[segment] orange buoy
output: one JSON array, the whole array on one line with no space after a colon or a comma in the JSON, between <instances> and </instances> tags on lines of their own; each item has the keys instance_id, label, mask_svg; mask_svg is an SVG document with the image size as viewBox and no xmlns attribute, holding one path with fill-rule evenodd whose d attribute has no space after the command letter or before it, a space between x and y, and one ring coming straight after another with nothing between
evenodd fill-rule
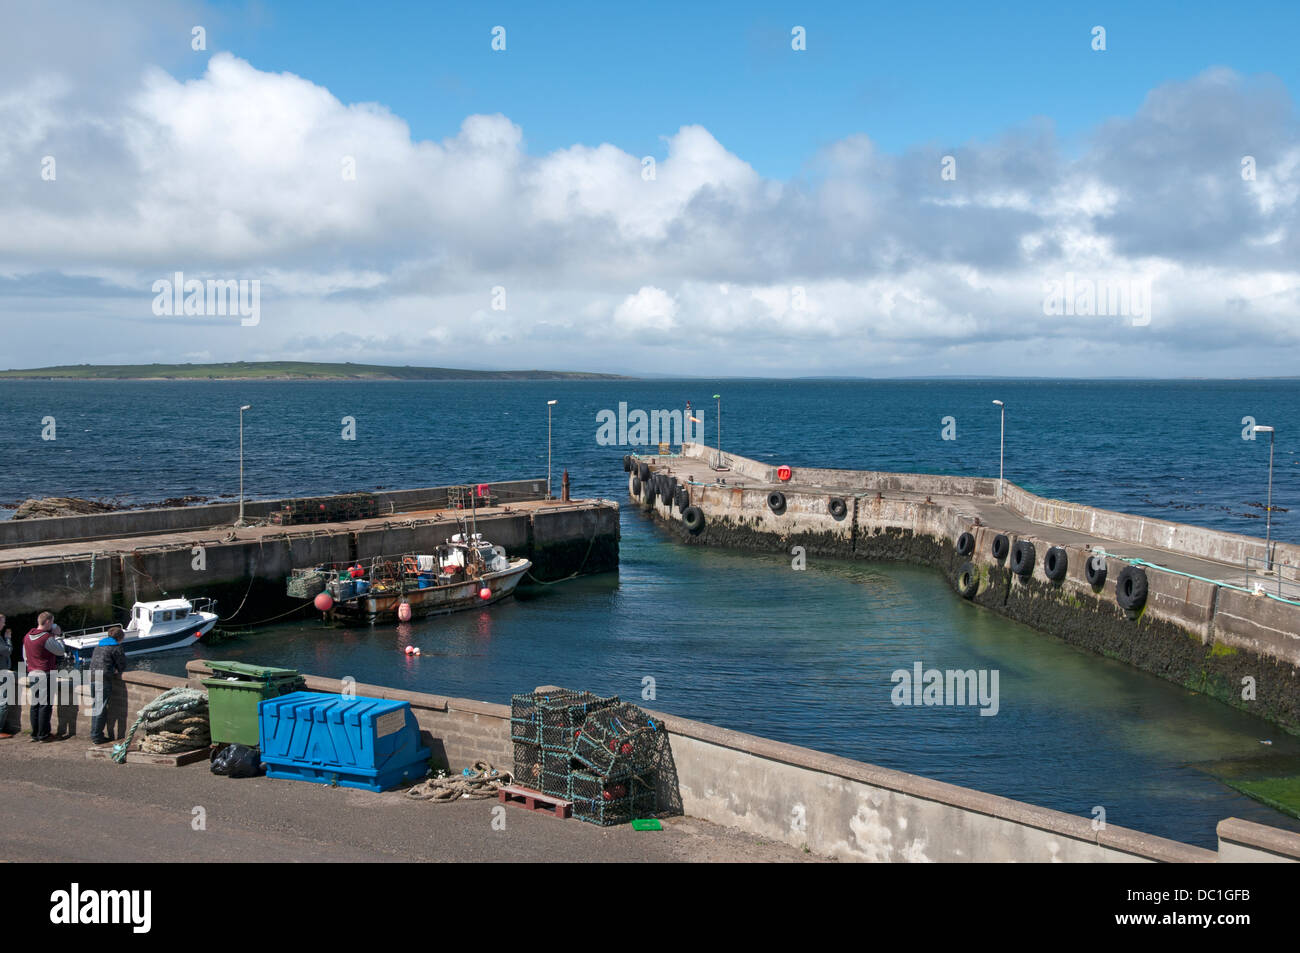
<instances>
[{"instance_id":1,"label":"orange buoy","mask_svg":"<svg viewBox=\"0 0 1300 953\"><path fill-rule=\"evenodd\" d=\"M479 590L479 595L481 599L486 600L490 599L492 594L490 589L488 587L484 587Z\"/></svg>"},{"instance_id":2,"label":"orange buoy","mask_svg":"<svg viewBox=\"0 0 1300 953\"><path fill-rule=\"evenodd\" d=\"M333 607L334 601L331 595L325 591L317 594L314 600L314 605L316 609L322 612L329 612Z\"/></svg>"},{"instance_id":3,"label":"orange buoy","mask_svg":"<svg viewBox=\"0 0 1300 953\"><path fill-rule=\"evenodd\" d=\"M412 612L410 604L407 602L402 602L398 608L397 613L399 621L404 622L409 622L412 617Z\"/></svg>"}]
</instances>

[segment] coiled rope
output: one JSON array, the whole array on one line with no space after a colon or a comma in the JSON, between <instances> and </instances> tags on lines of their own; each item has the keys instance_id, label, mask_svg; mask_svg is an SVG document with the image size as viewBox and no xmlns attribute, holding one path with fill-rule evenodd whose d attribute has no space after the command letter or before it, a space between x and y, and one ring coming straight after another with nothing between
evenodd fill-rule
<instances>
[{"instance_id":1,"label":"coiled rope","mask_svg":"<svg viewBox=\"0 0 1300 953\"><path fill-rule=\"evenodd\" d=\"M112 760L117 763L124 763L138 728L144 724L145 736L141 743L141 750L152 753L175 753L209 746L211 742L208 712L208 695L204 690L181 686L166 691L141 708L126 738L113 747Z\"/></svg>"},{"instance_id":2,"label":"coiled rope","mask_svg":"<svg viewBox=\"0 0 1300 953\"><path fill-rule=\"evenodd\" d=\"M472 768L467 768L459 775L429 778L407 789L406 795L415 800L447 802L463 799L483 799L496 797L499 789L513 782L512 773L497 771L489 762L481 760L475 762Z\"/></svg>"}]
</instances>

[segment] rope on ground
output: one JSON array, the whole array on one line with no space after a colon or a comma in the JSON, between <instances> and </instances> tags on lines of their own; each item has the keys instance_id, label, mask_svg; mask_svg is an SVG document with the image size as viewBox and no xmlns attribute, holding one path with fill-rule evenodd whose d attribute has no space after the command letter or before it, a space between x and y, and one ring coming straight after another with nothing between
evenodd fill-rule
<instances>
[{"instance_id":1,"label":"rope on ground","mask_svg":"<svg viewBox=\"0 0 1300 953\"><path fill-rule=\"evenodd\" d=\"M467 768L459 775L429 778L407 789L406 795L415 800L447 802L463 799L483 799L497 797L497 791L513 782L511 772L499 772L489 762L481 760L475 762L472 768Z\"/></svg>"},{"instance_id":2,"label":"rope on ground","mask_svg":"<svg viewBox=\"0 0 1300 953\"><path fill-rule=\"evenodd\" d=\"M124 763L137 731L143 724L146 738L141 742L141 750L153 753L171 753L209 746L210 742L208 723L208 697L205 691L184 685L168 690L142 707L126 738L113 747L112 760L117 763Z\"/></svg>"}]
</instances>

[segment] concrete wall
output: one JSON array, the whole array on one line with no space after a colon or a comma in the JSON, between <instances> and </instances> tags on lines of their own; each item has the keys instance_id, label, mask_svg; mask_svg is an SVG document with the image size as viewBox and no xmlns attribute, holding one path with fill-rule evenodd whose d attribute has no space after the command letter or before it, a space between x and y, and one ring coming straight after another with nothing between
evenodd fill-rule
<instances>
[{"instance_id":1,"label":"concrete wall","mask_svg":"<svg viewBox=\"0 0 1300 953\"><path fill-rule=\"evenodd\" d=\"M1217 826L1219 859L1224 862L1300 862L1300 834L1277 829L1235 818L1222 820Z\"/></svg>"},{"instance_id":2,"label":"concrete wall","mask_svg":"<svg viewBox=\"0 0 1300 953\"><path fill-rule=\"evenodd\" d=\"M459 529L450 517L405 517L399 513L389 521L355 525L287 526L282 533L230 540L223 531L196 531L189 540L184 533L172 544L95 557L67 557L27 563L11 561L0 568L0 609L8 615L15 631L25 631L39 611L49 609L64 628L71 630L111 620L115 605L123 612L136 601L179 595L216 598L223 624L249 625L289 612L303 603L285 595L285 578L296 568L410 552L430 552ZM477 520L478 531L512 555L533 559L532 578L544 581L617 569L619 549L619 505L606 501L584 501L488 515ZM196 568L192 547L203 547L203 568Z\"/></svg>"},{"instance_id":3,"label":"concrete wall","mask_svg":"<svg viewBox=\"0 0 1300 953\"><path fill-rule=\"evenodd\" d=\"M1257 538L1042 498L1008 481L1004 483L1004 502L1013 512L1039 523L1056 526L1099 537L1182 553L1245 568L1247 556L1261 564L1265 556L1265 540ZM847 492L901 492L921 495L962 496L996 499L998 483L997 479L793 467L791 484L843 489ZM732 471L728 482L736 482L734 475L770 484L778 483L777 467L730 454L724 455ZM1272 554L1284 578L1300 580L1300 545L1273 542ZM700 444L687 444L682 457L674 461L675 468L690 473L692 460L703 466L712 458L712 452ZM716 478L717 474L705 468L697 475L702 483Z\"/></svg>"},{"instance_id":4,"label":"concrete wall","mask_svg":"<svg viewBox=\"0 0 1300 953\"><path fill-rule=\"evenodd\" d=\"M686 814L844 860L886 862L1060 862L1204 862L1216 860L1215 852L1113 826L1093 831L1091 820L658 712L651 712L669 731L674 785ZM351 686L357 695L408 701L422 730L429 733L436 754L454 771L482 758L507 769L512 763L508 706L362 684ZM1221 849L1236 860L1295 859L1299 836L1230 818L1219 825ZM130 709L122 712L129 725L141 705L167 689L188 680L131 671L127 676ZM335 693L344 687L339 680L307 676L308 690ZM189 684L198 686L211 671L198 659L188 664Z\"/></svg>"},{"instance_id":5,"label":"concrete wall","mask_svg":"<svg viewBox=\"0 0 1300 953\"><path fill-rule=\"evenodd\" d=\"M239 515L239 504L235 502L182 507L124 511L101 514L0 522L0 549L42 544L52 542L98 539L205 529L232 524ZM448 487L372 492L378 502L380 515L447 506ZM545 479L491 482L491 493L503 503L545 499ZM246 519L262 519L283 506L287 499L245 502ZM325 503L332 496L302 498Z\"/></svg>"},{"instance_id":6,"label":"concrete wall","mask_svg":"<svg viewBox=\"0 0 1300 953\"><path fill-rule=\"evenodd\" d=\"M1237 557L1263 541L1046 500L1009 488L1008 499L1050 523L1021 533L979 523L968 500L993 498L997 482L917 475L793 469L793 480L782 488L787 510L778 516L766 504L771 483L748 484L734 475L776 480L775 468L731 455L728 484L688 485L691 502L705 512L706 528L695 536L684 530L680 512L642 494L638 503L668 523L684 543L786 551L799 544L811 555L911 562L938 568L954 583L968 560L979 574L979 587L972 599L982 606L1083 647L1126 662L1300 733L1300 607L1180 574L1148 570L1149 597L1140 611L1123 610L1115 600L1115 584L1124 563L1110 556L1106 583L1096 589L1087 582L1084 570L1092 549L1052 539L1052 527L1114 535L1150 546L1166 543L1221 557ZM1036 547L1033 571L1024 577L1011 572L1007 560L993 559L992 540L1001 532L1013 547L1021 538ZM1060 545L1067 553L1067 577L1058 583L1047 578L1041 561L1049 548ZM712 470L692 475L694 456L671 460L674 474L709 482L718 476ZM968 530L975 536L975 551L968 559L955 553L956 537ZM838 521L829 514L829 500L838 494L846 503L847 515ZM1254 685L1254 697L1242 698L1245 678Z\"/></svg>"}]
</instances>

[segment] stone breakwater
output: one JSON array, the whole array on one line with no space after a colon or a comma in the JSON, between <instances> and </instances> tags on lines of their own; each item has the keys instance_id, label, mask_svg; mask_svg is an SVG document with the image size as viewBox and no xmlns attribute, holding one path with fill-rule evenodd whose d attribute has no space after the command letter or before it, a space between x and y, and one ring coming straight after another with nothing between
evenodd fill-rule
<instances>
[{"instance_id":1,"label":"stone breakwater","mask_svg":"<svg viewBox=\"0 0 1300 953\"><path fill-rule=\"evenodd\" d=\"M791 553L798 546L809 556L911 562L943 571L961 598L1105 656L1117 659L1300 733L1300 604L1260 594L1246 579L1265 559L1265 540L1040 498L1013 484L991 479L772 466L731 454L724 455L725 470L713 470L714 451L689 443L679 456L625 457L630 497L667 526L682 543ZM1274 543L1268 552L1277 574L1259 579L1264 586L1292 591L1300 577L1300 546Z\"/></svg>"}]
</instances>

